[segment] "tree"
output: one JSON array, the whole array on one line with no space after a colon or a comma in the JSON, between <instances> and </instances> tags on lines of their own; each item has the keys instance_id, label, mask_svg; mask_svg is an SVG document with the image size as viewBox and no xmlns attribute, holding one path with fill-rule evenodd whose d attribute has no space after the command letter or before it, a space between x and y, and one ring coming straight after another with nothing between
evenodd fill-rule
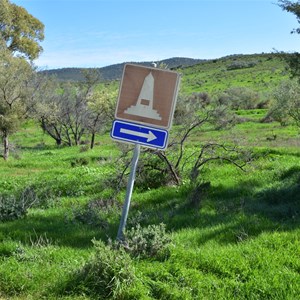
<instances>
[{"instance_id":1,"label":"tree","mask_svg":"<svg viewBox=\"0 0 300 300\"><path fill-rule=\"evenodd\" d=\"M26 113L26 99L28 99L27 88L32 77L33 71L31 67L24 59L16 57L12 57L10 53L7 50L1 51L0 60L0 133L2 137L4 150L3 157L7 161L9 154L9 135L17 130Z\"/></svg>"},{"instance_id":2,"label":"tree","mask_svg":"<svg viewBox=\"0 0 300 300\"><path fill-rule=\"evenodd\" d=\"M286 80L281 83L274 91L273 95L274 99L272 104L268 115L272 117L275 120L281 123L281 125L286 125L292 119L296 125L300 128L300 87L299 83L295 80Z\"/></svg>"},{"instance_id":3,"label":"tree","mask_svg":"<svg viewBox=\"0 0 300 300\"><path fill-rule=\"evenodd\" d=\"M4 151L3 158L7 161L9 154L9 135L17 130L27 111L27 100L30 98L28 92L33 73L32 67L25 59L32 60L38 57L42 49L38 42L43 40L44 36L44 25L37 19L31 15L23 8L9 2L9 0L1 0L0 3L0 132L3 142Z\"/></svg>"},{"instance_id":4,"label":"tree","mask_svg":"<svg viewBox=\"0 0 300 300\"><path fill-rule=\"evenodd\" d=\"M295 52L284 56L285 59L289 66L293 77L297 77L300 82L300 54L299 52ZM278 0L278 4L282 9L295 15L298 23L300 24L300 1L295 1L295 2L287 0ZM299 27L292 30L291 33L295 33L300 34L300 27Z\"/></svg>"},{"instance_id":5,"label":"tree","mask_svg":"<svg viewBox=\"0 0 300 300\"><path fill-rule=\"evenodd\" d=\"M58 146L63 143L63 127L61 123L61 117L63 101L62 92L59 93L60 87L58 81L54 78L38 74L38 87L36 91L33 95L30 107L30 116L38 120L43 131L53 138Z\"/></svg>"},{"instance_id":6,"label":"tree","mask_svg":"<svg viewBox=\"0 0 300 300\"><path fill-rule=\"evenodd\" d=\"M90 148L93 149L95 141L95 135L103 129L110 120L113 120L114 114L114 110L116 103L117 94L117 90L105 86L95 91L89 95L87 101L89 112L90 112L88 122L88 130L91 134L91 139Z\"/></svg>"},{"instance_id":7,"label":"tree","mask_svg":"<svg viewBox=\"0 0 300 300\"><path fill-rule=\"evenodd\" d=\"M200 175L203 168L207 163L217 160L233 164L241 169L252 159L248 151L228 143L212 141L201 142L198 136L205 125L208 128L224 128L232 125L234 118L226 106L222 106L217 102L208 102L206 97L195 97L195 94L190 96L180 96L178 100L174 116L174 124L170 136L173 136L170 140L166 151L153 150L147 149L142 151L140 157L137 172L136 181L141 187L150 188L171 184L180 185L184 180L188 180L192 187L196 187L200 184L202 179ZM127 160L125 155L125 168L120 176L120 183L129 164Z\"/></svg>"},{"instance_id":8,"label":"tree","mask_svg":"<svg viewBox=\"0 0 300 300\"><path fill-rule=\"evenodd\" d=\"M48 83L43 86L43 92L39 92L39 99L34 109L34 115L38 120L43 131L53 138L58 146L62 144L70 146L74 145L79 145L82 137L86 129L86 124L88 117L88 113L85 92L69 83L61 85L57 82L48 79Z\"/></svg>"},{"instance_id":9,"label":"tree","mask_svg":"<svg viewBox=\"0 0 300 300\"><path fill-rule=\"evenodd\" d=\"M258 93L246 87L231 87L223 92L219 97L218 99L219 103L227 106L228 105L231 109L235 110L242 109L252 109L256 108L259 100L259 96Z\"/></svg>"},{"instance_id":10,"label":"tree","mask_svg":"<svg viewBox=\"0 0 300 300\"><path fill-rule=\"evenodd\" d=\"M278 3L279 6L284 10L288 12L289 12L293 13L296 17L299 24L300 24L300 1L295 1L295 2L287 0L279 0ZM296 33L300 34L300 27L292 30L291 33Z\"/></svg>"},{"instance_id":11,"label":"tree","mask_svg":"<svg viewBox=\"0 0 300 300\"><path fill-rule=\"evenodd\" d=\"M100 92L93 92L100 78L97 70L89 70L84 73L85 82L78 84L65 83L63 84L58 82L54 79L46 78L42 90L39 94L39 99L34 109L34 115L39 121L42 129L54 139L57 145L65 144L69 146L80 144L82 138L85 133L92 133L92 138L91 147L93 146L95 134L99 128L100 123L104 121L104 111L107 109L102 107L106 104Z\"/></svg>"},{"instance_id":12,"label":"tree","mask_svg":"<svg viewBox=\"0 0 300 300\"><path fill-rule=\"evenodd\" d=\"M1 0L0 5L0 34L2 42L3 42L8 50L13 54L17 54L21 56L30 60L34 60L38 57L42 50L42 48L39 44L44 38L44 25L36 18L30 14L22 7L16 5L12 3L8 0Z\"/></svg>"}]
</instances>

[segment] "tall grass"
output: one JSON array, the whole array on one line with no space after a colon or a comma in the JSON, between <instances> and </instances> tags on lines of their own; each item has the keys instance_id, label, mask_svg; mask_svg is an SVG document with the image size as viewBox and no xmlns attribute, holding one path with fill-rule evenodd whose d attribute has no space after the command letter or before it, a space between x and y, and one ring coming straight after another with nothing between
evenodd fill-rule
<instances>
[{"instance_id":1,"label":"tall grass","mask_svg":"<svg viewBox=\"0 0 300 300\"><path fill-rule=\"evenodd\" d=\"M214 162L207 164L201 175L203 182L209 183L208 188L199 198L197 205L190 205L191 188L189 184L144 190L135 189L129 214L128 228L139 226L145 228L150 225L165 224L167 240L171 242L167 256L159 257L130 256L130 251L108 253L110 240L115 240L125 191L116 192L111 182L117 168L116 159L120 152L107 134L98 137L100 142L92 151L75 147L57 148L37 130L34 124L29 124L12 139L19 145L18 154L6 162L0 160L0 195L16 196L28 189L38 200L21 219L0 222L0 299L101 299L94 284L101 288L101 270L107 266L106 286L112 286L113 278L119 278L113 289L104 289L108 298L123 299L297 299L300 291L300 171L299 132L294 126L280 127L277 123L263 124L257 122L257 111L246 115L252 119L235 127L232 131L203 131L189 143L189 148L202 141L224 139L238 139L243 146L253 149L255 160L244 172L226 163ZM123 276L125 270L130 270L130 281ZM267 140L272 134L276 134L276 140ZM126 264L118 263L123 254ZM85 280L83 275L88 274L89 278Z\"/></svg>"}]
</instances>

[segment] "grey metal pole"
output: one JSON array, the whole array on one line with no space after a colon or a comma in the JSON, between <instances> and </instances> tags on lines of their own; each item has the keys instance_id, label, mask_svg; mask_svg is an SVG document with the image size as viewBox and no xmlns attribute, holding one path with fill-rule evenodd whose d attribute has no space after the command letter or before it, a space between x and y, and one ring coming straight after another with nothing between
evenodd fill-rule
<instances>
[{"instance_id":1,"label":"grey metal pole","mask_svg":"<svg viewBox=\"0 0 300 300\"><path fill-rule=\"evenodd\" d=\"M140 151L140 145L136 143L134 150L133 159L132 157L131 165L131 169L129 179L127 185L126 195L124 204L120 223L117 236L117 240L119 241L123 240L124 236L124 232L128 215L131 199L133 189L134 185L136 169L139 157Z\"/></svg>"}]
</instances>

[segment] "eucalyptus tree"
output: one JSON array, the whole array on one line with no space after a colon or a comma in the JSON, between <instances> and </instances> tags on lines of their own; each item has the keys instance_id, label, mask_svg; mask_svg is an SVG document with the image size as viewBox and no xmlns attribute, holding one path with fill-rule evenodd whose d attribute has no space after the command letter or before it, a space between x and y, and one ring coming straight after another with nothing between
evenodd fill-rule
<instances>
[{"instance_id":1,"label":"eucalyptus tree","mask_svg":"<svg viewBox=\"0 0 300 300\"><path fill-rule=\"evenodd\" d=\"M29 13L28 13L26 9L22 7L12 3L8 0L0 0L0 37L2 41L10 52L15 55L16 54L30 60L34 60L38 57L42 50L42 48L39 42L42 42L44 38L44 27L43 23Z\"/></svg>"},{"instance_id":2,"label":"eucalyptus tree","mask_svg":"<svg viewBox=\"0 0 300 300\"><path fill-rule=\"evenodd\" d=\"M94 146L96 133L103 131L107 126L108 122L113 120L114 114L114 110L116 103L117 93L117 89L112 88L106 85L96 90L88 96L88 100L87 105L88 103L89 116L87 124L89 133L91 134L91 139L90 148L92 149Z\"/></svg>"},{"instance_id":3,"label":"eucalyptus tree","mask_svg":"<svg viewBox=\"0 0 300 300\"><path fill-rule=\"evenodd\" d=\"M278 3L281 8L286 11L289 12L293 13L296 16L297 20L297 21L300 25L300 2L299 0L297 1L283 0L279 0ZM292 33L296 33L300 34L300 27L292 30Z\"/></svg>"},{"instance_id":4,"label":"eucalyptus tree","mask_svg":"<svg viewBox=\"0 0 300 300\"><path fill-rule=\"evenodd\" d=\"M90 132L89 127L90 129L92 123L98 122L95 118L95 113L91 108L93 104L90 103L96 100L93 96L94 89L99 80L99 77L94 70L84 72L85 81L81 83L60 83L53 78L46 78L40 92L39 99L33 113L40 123L42 129L54 139L57 145L62 145L62 144L70 146L80 144L84 135Z\"/></svg>"},{"instance_id":5,"label":"eucalyptus tree","mask_svg":"<svg viewBox=\"0 0 300 300\"><path fill-rule=\"evenodd\" d=\"M293 77L297 77L300 82L300 53L298 52L294 52L288 55L285 55L285 58L289 66ZM278 0L278 4L282 9L295 15L298 23L300 24L300 1ZM300 27L296 28L295 28L290 32L300 34Z\"/></svg>"},{"instance_id":6,"label":"eucalyptus tree","mask_svg":"<svg viewBox=\"0 0 300 300\"><path fill-rule=\"evenodd\" d=\"M293 81L286 81L282 82L279 86L274 92L274 101L269 113L272 117L279 121L282 125L288 122L291 118L299 128L300 126L300 52L295 52L284 56L289 66L291 71L292 77L297 78L299 82ZM295 15L297 21L300 25L300 1L279 0L278 5L284 10ZM294 29L290 32L293 33L300 34L300 27Z\"/></svg>"},{"instance_id":7,"label":"eucalyptus tree","mask_svg":"<svg viewBox=\"0 0 300 300\"><path fill-rule=\"evenodd\" d=\"M69 146L80 143L81 138L85 131L85 125L87 117L87 107L85 97L80 89L69 83L65 84L61 84L54 79L49 78L45 78L44 84L40 88L39 95L37 96L36 103L33 109L33 115L38 121L43 131L55 140L57 146L64 144Z\"/></svg>"},{"instance_id":8,"label":"eucalyptus tree","mask_svg":"<svg viewBox=\"0 0 300 300\"><path fill-rule=\"evenodd\" d=\"M23 59L18 57L14 57L6 50L2 49L0 57L0 132L3 142L3 158L7 161L9 154L9 135L15 132L19 127L26 114L27 108L26 100L28 99L28 86L33 74L33 71L31 65Z\"/></svg>"},{"instance_id":9,"label":"eucalyptus tree","mask_svg":"<svg viewBox=\"0 0 300 300\"><path fill-rule=\"evenodd\" d=\"M16 131L26 115L28 107L27 104L28 99L32 98L28 93L34 73L31 63L32 60L36 59L43 49L39 44L44 38L44 25L37 19L30 14L22 7L16 5L7 0L1 0L0 3L0 132L3 143L3 157L6 161L9 156L10 145L9 144L9 135Z\"/></svg>"},{"instance_id":10,"label":"eucalyptus tree","mask_svg":"<svg viewBox=\"0 0 300 300\"><path fill-rule=\"evenodd\" d=\"M43 75L39 72L36 77L36 83L34 87L35 93L31 93L30 111L30 116L38 121L40 126L44 132L54 139L57 146L63 144L63 128L61 122L61 106L63 101L63 97L61 96L59 82L55 78Z\"/></svg>"},{"instance_id":11,"label":"eucalyptus tree","mask_svg":"<svg viewBox=\"0 0 300 300\"><path fill-rule=\"evenodd\" d=\"M61 124L63 128L63 132L68 145L71 146L74 144L79 146L81 139L87 128L87 122L89 115L87 104L87 93L86 89L82 89L74 87L70 84L63 87L63 92L61 95L63 101L61 101Z\"/></svg>"}]
</instances>

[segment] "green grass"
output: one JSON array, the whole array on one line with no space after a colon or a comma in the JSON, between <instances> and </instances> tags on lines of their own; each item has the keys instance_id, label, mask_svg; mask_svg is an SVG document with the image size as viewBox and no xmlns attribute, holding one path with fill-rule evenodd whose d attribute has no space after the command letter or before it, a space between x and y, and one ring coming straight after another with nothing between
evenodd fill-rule
<instances>
[{"instance_id":1,"label":"green grass","mask_svg":"<svg viewBox=\"0 0 300 300\"><path fill-rule=\"evenodd\" d=\"M216 95L229 88L241 86L250 88L262 94L262 96L271 91L280 81L289 76L286 67L285 63L277 54L256 54L252 55L237 55L229 56L214 60L209 60L193 66L179 70L183 75L181 90L184 93L189 94L193 92L205 92L212 96ZM230 69L230 66L234 64L248 64L253 63L252 67L237 69Z\"/></svg>"},{"instance_id":2,"label":"green grass","mask_svg":"<svg viewBox=\"0 0 300 300\"><path fill-rule=\"evenodd\" d=\"M163 259L145 259L133 258L131 262L136 280L134 285L125 288L119 287L123 299L297 299L300 289L300 171L299 130L294 126L281 127L278 123L258 123L267 111L261 110L239 111L239 115L248 118L247 122L239 124L230 130L213 131L206 127L192 137L188 146L192 150L195 145L210 141L229 141L238 140L241 145L252 149L256 158L244 172L226 163L214 162L206 165L202 172L202 180L210 183L210 188L202 197L197 208L188 204L190 187L187 183L179 187L169 186L145 190L135 188L127 226L139 223L143 225L165 223L168 233L172 240L169 256ZM6 162L0 160L0 194L17 195L28 188L43 201L29 210L27 215L15 221L0 222L0 299L98 299L80 284L80 271L95 253L92 239L107 241L116 237L125 190L117 194L110 184L117 168L116 159L120 152L107 134L98 137L99 144L92 150L85 150L80 147L55 147L52 141L41 133L34 124L29 123L11 139L19 146L17 153ZM99 215L95 216L87 205L93 201L100 201ZM113 196L116 206L109 207L102 204ZM70 289L78 284L78 289ZM274 134L277 138L269 140Z\"/></svg>"}]
</instances>

